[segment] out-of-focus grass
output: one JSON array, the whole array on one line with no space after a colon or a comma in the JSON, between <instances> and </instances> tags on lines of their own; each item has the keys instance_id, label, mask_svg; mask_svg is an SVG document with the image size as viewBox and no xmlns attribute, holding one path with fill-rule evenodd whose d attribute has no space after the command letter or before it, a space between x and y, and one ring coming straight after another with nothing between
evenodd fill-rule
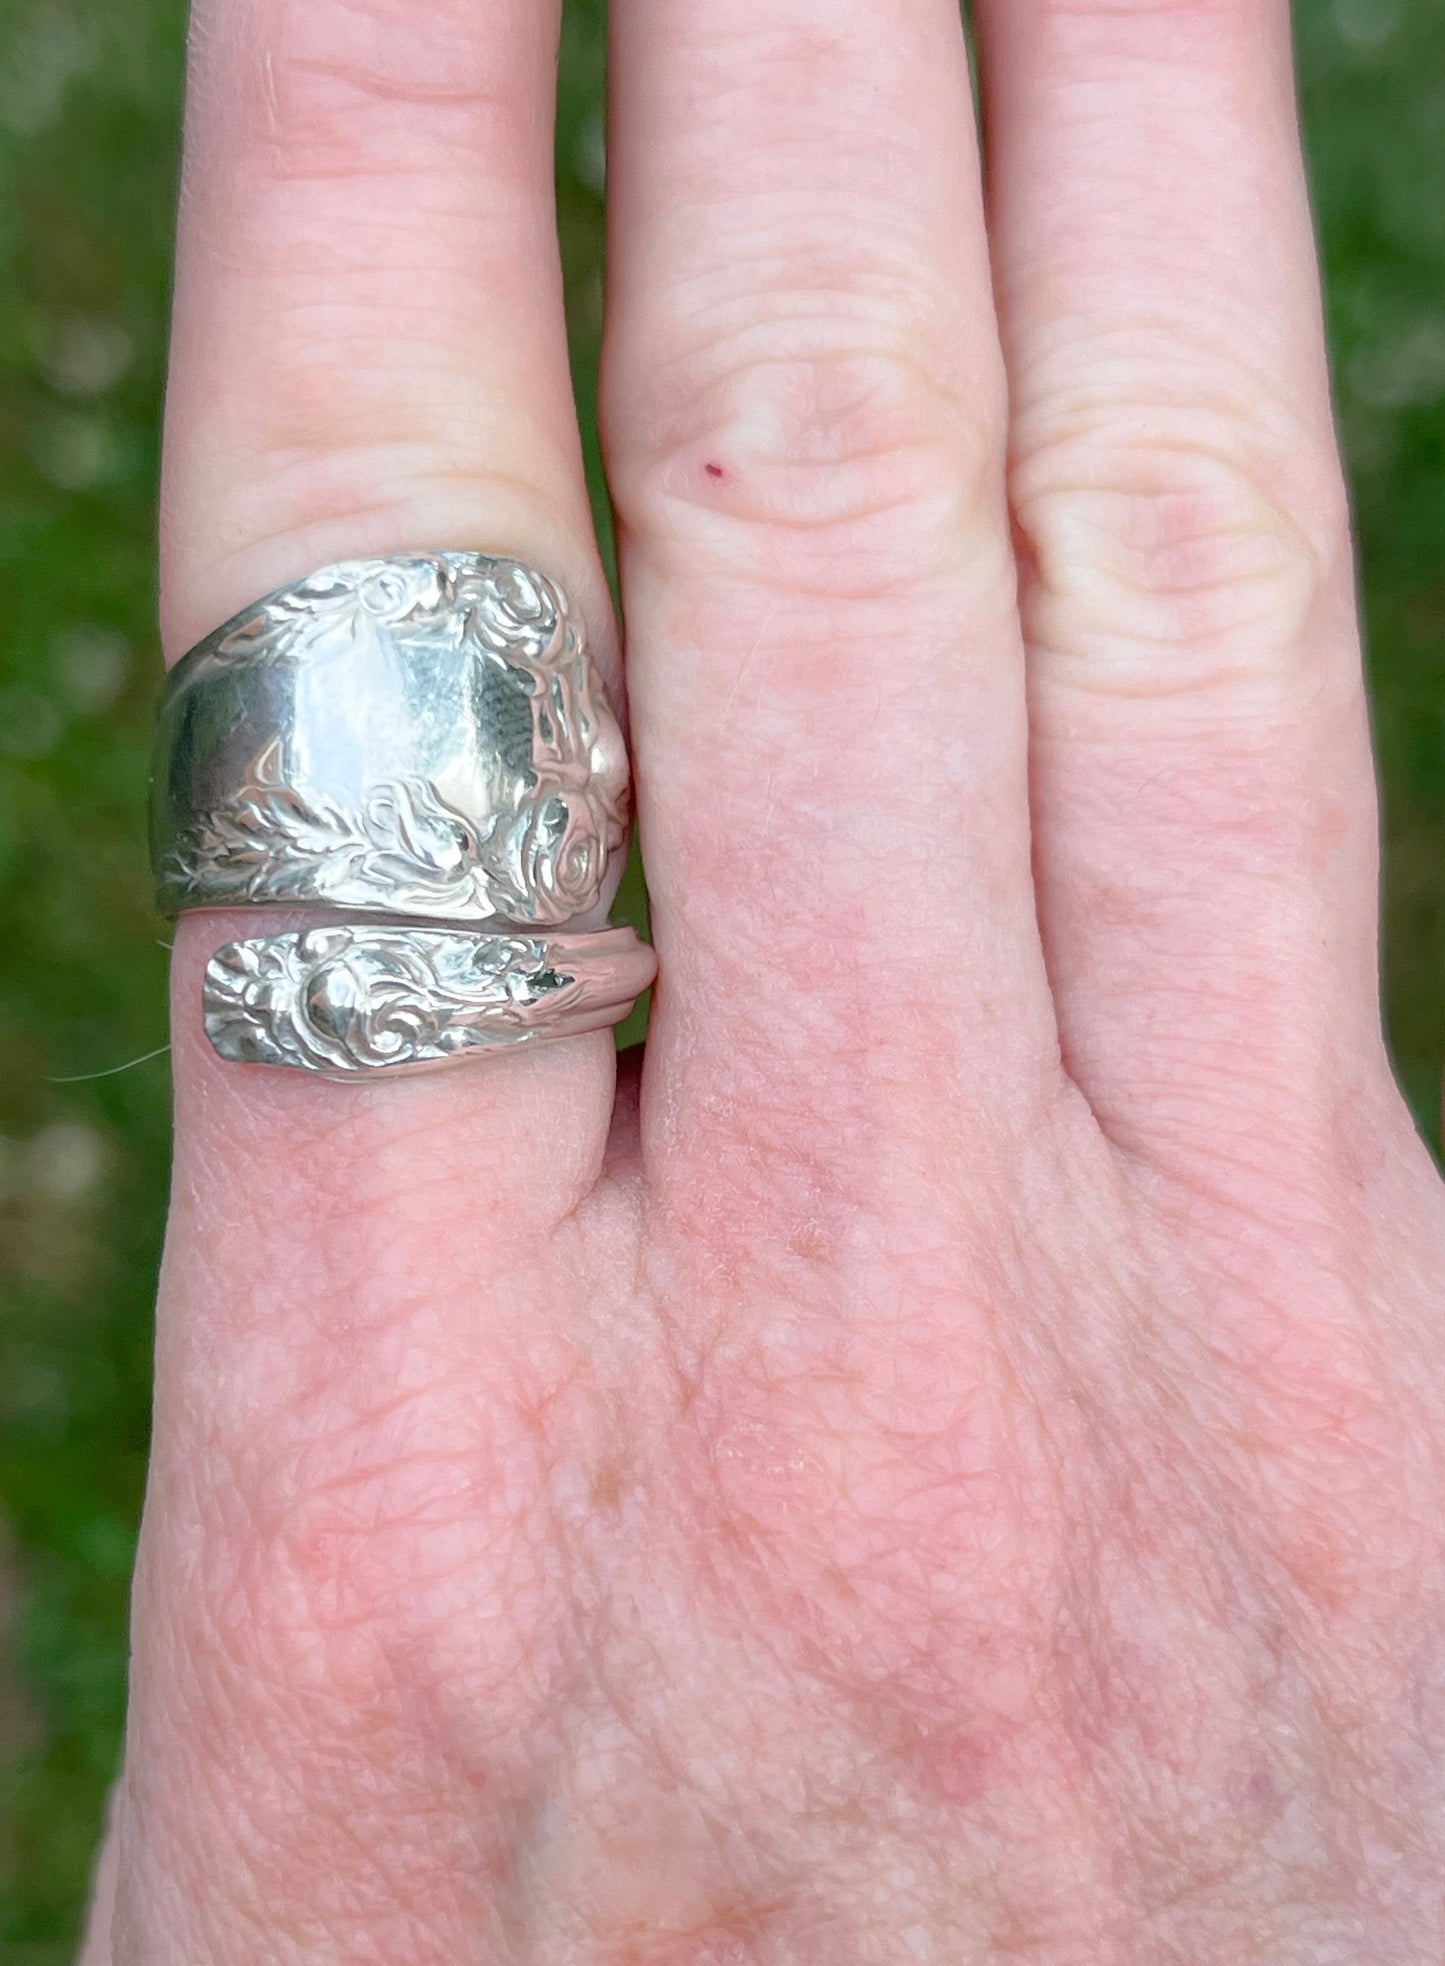
<instances>
[{"instance_id":1,"label":"out-of-focus grass","mask_svg":"<svg viewBox=\"0 0 1445 1966\"><path fill-rule=\"evenodd\" d=\"M121 1720L126 1592L145 1450L150 1303L165 1200L168 1086L164 1060L70 1084L164 1043L164 960L143 867L141 810L148 714L156 678L152 529L183 34L181 0L9 0L0 17L0 1306L0 1589L9 1614L0 1657L0 1955L13 1966L56 1966L68 1957ZM1342 423L1356 492L1388 821L1388 983L1392 1035L1402 1080L1432 1134L1441 1049L1445 801L1445 14L1434 0L1306 0L1300 20L1301 67L1326 264ZM569 9L558 143L560 211L583 418L590 423L601 292L601 0Z\"/></svg>"}]
</instances>

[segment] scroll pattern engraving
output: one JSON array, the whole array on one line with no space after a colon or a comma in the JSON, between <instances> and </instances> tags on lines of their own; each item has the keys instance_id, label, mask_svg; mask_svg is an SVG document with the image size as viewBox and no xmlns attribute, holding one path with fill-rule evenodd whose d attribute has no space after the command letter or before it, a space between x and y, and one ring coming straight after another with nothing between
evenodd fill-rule
<instances>
[{"instance_id":1,"label":"scroll pattern engraving","mask_svg":"<svg viewBox=\"0 0 1445 1966\"><path fill-rule=\"evenodd\" d=\"M552 964L547 938L340 924L229 944L216 952L207 968L203 993L204 1026L215 1050L228 1061L297 1066L338 1078L369 1074L380 1068L435 1064L475 1047L514 1043L539 1035L539 1016L554 1022L576 1004L584 989L578 977Z\"/></svg>"},{"instance_id":2,"label":"scroll pattern engraving","mask_svg":"<svg viewBox=\"0 0 1445 1966\"><path fill-rule=\"evenodd\" d=\"M424 883L438 905L476 902L479 848L469 824L422 780L401 780L374 784L360 809L350 810L325 795L308 795L284 783L278 742L266 747L240 797L198 821L176 863L179 878L204 884L214 899L239 902L334 898L336 891L362 886L388 896L400 886Z\"/></svg>"}]
</instances>

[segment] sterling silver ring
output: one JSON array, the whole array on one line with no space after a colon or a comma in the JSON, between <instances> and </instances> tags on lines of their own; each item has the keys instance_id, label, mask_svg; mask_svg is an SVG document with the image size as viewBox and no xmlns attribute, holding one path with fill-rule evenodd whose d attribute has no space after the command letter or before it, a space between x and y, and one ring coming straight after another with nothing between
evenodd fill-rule
<instances>
[{"instance_id":1,"label":"sterling silver ring","mask_svg":"<svg viewBox=\"0 0 1445 1966\"><path fill-rule=\"evenodd\" d=\"M458 551L342 562L270 595L219 628L174 666L159 709L152 783L152 855L161 912L246 904L296 904L474 922L554 926L591 910L604 898L628 833L628 768L624 744L578 626L557 584L517 561Z\"/></svg>"},{"instance_id":2,"label":"sterling silver ring","mask_svg":"<svg viewBox=\"0 0 1445 1966\"><path fill-rule=\"evenodd\" d=\"M213 1047L224 1060L299 1068L337 1081L434 1070L486 1049L607 1028L625 1017L655 974L654 953L628 928L555 935L505 935L367 922L340 923L228 943L211 956L203 984L203 1021Z\"/></svg>"},{"instance_id":3,"label":"sterling silver ring","mask_svg":"<svg viewBox=\"0 0 1445 1966\"><path fill-rule=\"evenodd\" d=\"M342 1080L433 1069L505 1045L594 1031L619 1022L654 977L654 957L629 928L556 933L609 898L628 836L628 767L623 737L561 587L517 560L446 551L338 563L262 599L193 648L172 670L160 705L152 779L152 858L162 912L254 905L317 909L336 919L228 942L210 958L202 987L203 1026L224 1060L291 1067Z\"/></svg>"}]
</instances>

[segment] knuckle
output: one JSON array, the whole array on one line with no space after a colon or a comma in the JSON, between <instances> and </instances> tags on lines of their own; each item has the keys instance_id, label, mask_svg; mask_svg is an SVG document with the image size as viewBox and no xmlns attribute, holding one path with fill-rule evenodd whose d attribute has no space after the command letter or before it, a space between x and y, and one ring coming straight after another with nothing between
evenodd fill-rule
<instances>
[{"instance_id":1,"label":"knuckle","mask_svg":"<svg viewBox=\"0 0 1445 1966\"><path fill-rule=\"evenodd\" d=\"M329 443L318 429L314 445L287 451L278 447L256 455L251 472L234 496L230 545L238 557L270 556L282 542L306 564L317 564L316 554L331 558L396 549L397 540L468 537L468 525L482 524L481 537L498 537L499 521L507 533L541 536L558 525L541 486L497 468L480 473L473 462L422 436L398 443L358 436L349 441L340 433ZM357 412L383 419L397 407L383 404Z\"/></svg>"},{"instance_id":2,"label":"knuckle","mask_svg":"<svg viewBox=\"0 0 1445 1966\"><path fill-rule=\"evenodd\" d=\"M308 1715L320 1699L345 1731L383 1695L391 1658L404 1653L418 1679L454 1684L461 1699L487 1708L502 1726L524 1727L546 1672L556 1609L541 1579L552 1526L547 1480L518 1388L484 1429L468 1428L436 1389L423 1388L367 1406L361 1395L345 1416L296 1415L296 1438L266 1451L235 1443L225 1458L229 1487L213 1498L199 1615L216 1640L205 1649L212 1668L233 1682L270 1689Z\"/></svg>"},{"instance_id":3,"label":"knuckle","mask_svg":"<svg viewBox=\"0 0 1445 1966\"><path fill-rule=\"evenodd\" d=\"M1071 679L1093 689L1163 694L1258 673L1262 660L1305 659L1316 612L1350 563L1350 523L1339 465L1310 434L1270 427L1271 417L1237 404L1162 407L1090 405L1054 420L1043 437L1016 447L1011 470L1011 500L1028 562L1029 637Z\"/></svg>"},{"instance_id":4,"label":"knuckle","mask_svg":"<svg viewBox=\"0 0 1445 1966\"><path fill-rule=\"evenodd\" d=\"M985 511L1002 512L1002 389L980 388L972 404L924 336L844 318L820 318L814 305L767 326L717 337L650 376L645 407L608 419L610 473L620 521L637 544L681 541L692 553L796 587L844 595L882 592L951 563Z\"/></svg>"},{"instance_id":5,"label":"knuckle","mask_svg":"<svg viewBox=\"0 0 1445 1966\"><path fill-rule=\"evenodd\" d=\"M323 0L311 7L266 10L267 39L251 44L244 69L255 112L249 121L258 160L278 180L377 175L381 168L425 167L443 144L464 140L470 149L487 130L508 120L508 104L493 82L494 60L486 46L463 32L462 9L453 0L419 11L398 0ZM446 37L449 18L458 31Z\"/></svg>"},{"instance_id":6,"label":"knuckle","mask_svg":"<svg viewBox=\"0 0 1445 1966\"><path fill-rule=\"evenodd\" d=\"M405 441L387 442L380 426L399 412L396 398L355 406L359 427L328 439L323 421L304 436L293 428L289 445L277 442L248 453L225 487L225 529L218 547L201 560L175 554L162 580L162 635L166 646L180 652L231 612L306 570L336 561L457 539L496 542L525 559L560 568L602 648L607 647L608 604L574 500L538 475L508 472L498 459L484 472L448 436L413 435Z\"/></svg>"}]
</instances>

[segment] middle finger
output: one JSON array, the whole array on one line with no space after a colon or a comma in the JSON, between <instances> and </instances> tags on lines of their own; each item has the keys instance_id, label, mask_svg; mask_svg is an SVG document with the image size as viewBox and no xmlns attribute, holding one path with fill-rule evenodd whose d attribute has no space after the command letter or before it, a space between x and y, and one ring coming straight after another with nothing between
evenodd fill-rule
<instances>
[{"instance_id":1,"label":"middle finger","mask_svg":"<svg viewBox=\"0 0 1445 1966\"><path fill-rule=\"evenodd\" d=\"M609 469L619 516L642 833L663 972L649 1043L646 1143L655 1179L689 1198L712 1191L810 1213L864 1173L872 1195L915 1178L946 1102L954 1135L987 1132L1058 1076L1053 1020L1037 938L1029 864L1022 656L1004 489L1005 391L988 275L965 45L956 0L616 0L610 198L613 242L604 404ZM804 1185L777 1179L781 1165L810 1168Z\"/></svg>"}]
</instances>

